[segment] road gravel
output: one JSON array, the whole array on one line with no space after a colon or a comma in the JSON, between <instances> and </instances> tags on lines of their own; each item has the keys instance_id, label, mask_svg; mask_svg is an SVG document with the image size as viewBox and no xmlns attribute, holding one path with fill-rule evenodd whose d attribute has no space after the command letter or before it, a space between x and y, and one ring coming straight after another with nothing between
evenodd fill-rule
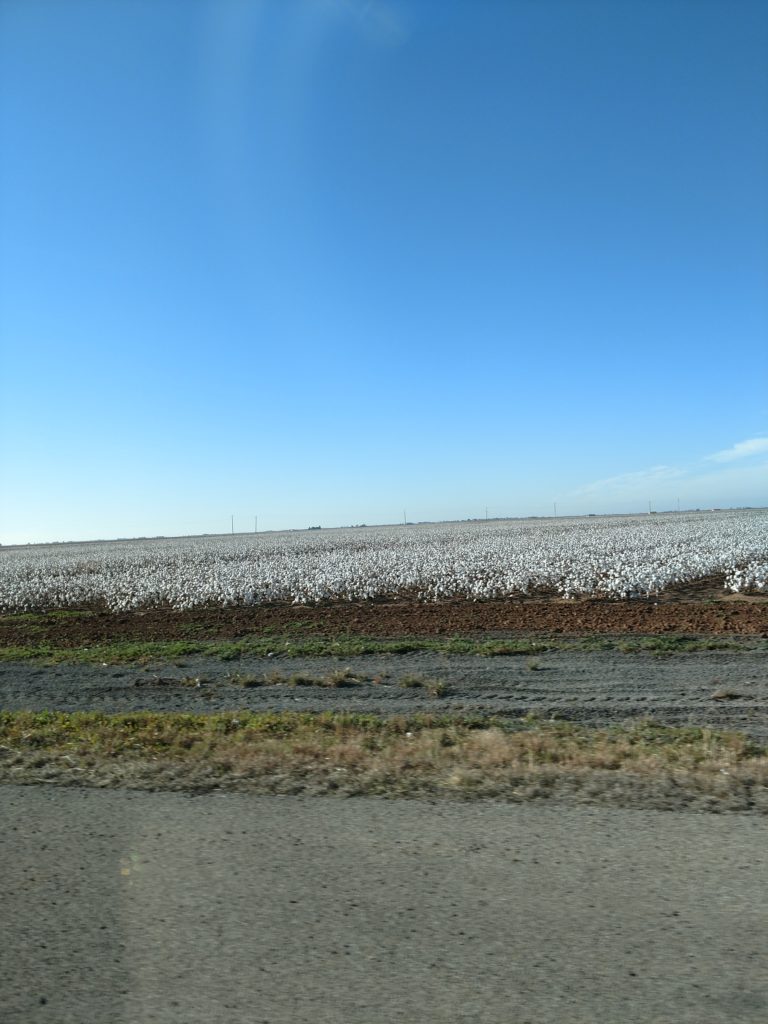
<instances>
[{"instance_id":1,"label":"road gravel","mask_svg":"<svg viewBox=\"0 0 768 1024\"><path fill-rule=\"evenodd\" d=\"M0 983L5 1024L387 1024L392 1022L506 1024L762 1024L768 1019L768 848L765 823L753 816L478 803L472 804L165 793L2 786Z\"/></svg>"}]
</instances>

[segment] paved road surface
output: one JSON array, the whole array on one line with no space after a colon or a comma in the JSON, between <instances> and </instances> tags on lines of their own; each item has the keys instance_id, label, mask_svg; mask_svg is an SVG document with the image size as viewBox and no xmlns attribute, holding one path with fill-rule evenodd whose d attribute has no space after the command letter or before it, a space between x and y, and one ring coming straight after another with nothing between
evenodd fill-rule
<instances>
[{"instance_id":1,"label":"paved road surface","mask_svg":"<svg viewBox=\"0 0 768 1024\"><path fill-rule=\"evenodd\" d=\"M172 794L0 786L0 931L0 983L4 1024L247 1024L366 1024L462 1022L477 1024L764 1024L768 1019L768 839L765 821L757 817L535 806Z\"/></svg>"}]
</instances>

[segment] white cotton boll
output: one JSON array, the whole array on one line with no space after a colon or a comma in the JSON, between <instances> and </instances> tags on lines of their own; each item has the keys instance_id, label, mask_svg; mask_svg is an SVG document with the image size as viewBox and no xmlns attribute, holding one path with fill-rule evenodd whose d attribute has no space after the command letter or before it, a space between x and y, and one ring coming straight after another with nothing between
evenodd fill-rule
<instances>
[{"instance_id":1,"label":"white cotton boll","mask_svg":"<svg viewBox=\"0 0 768 1024\"><path fill-rule=\"evenodd\" d=\"M419 527L332 531L323 536L290 533L266 538L215 538L85 544L0 550L0 611L27 611L101 603L117 611L159 605L187 609L207 604L232 605L284 600L302 605L327 600L362 600L417 593L422 600L439 601L461 596L474 601L548 591L570 599L589 594L617 598L652 596L669 586L716 573L724 574L726 590L764 592L768 575L768 515L761 511L672 515L666 518L626 517L612 519L443 524Z\"/></svg>"}]
</instances>

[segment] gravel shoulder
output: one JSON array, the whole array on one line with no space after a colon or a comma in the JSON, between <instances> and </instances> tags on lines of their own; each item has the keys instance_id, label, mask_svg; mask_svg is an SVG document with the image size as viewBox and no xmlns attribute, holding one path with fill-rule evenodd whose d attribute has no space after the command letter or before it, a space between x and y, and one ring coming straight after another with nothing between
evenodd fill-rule
<instances>
[{"instance_id":1,"label":"gravel shoulder","mask_svg":"<svg viewBox=\"0 0 768 1024\"><path fill-rule=\"evenodd\" d=\"M420 711L439 712L457 711L520 717L530 714L593 725L617 724L647 716L663 724L693 724L740 730L759 740L768 741L768 662L764 653L746 650L738 652L705 651L665 656L608 652L547 652L534 658L437 655L427 652L398 655L371 655L354 658L244 658L235 662L199 657L142 666L46 665L28 661L0 663L0 706L7 710L94 710L106 712L159 711L213 712L237 710L349 711L390 715ZM408 676L424 684L437 681L445 686L444 694L432 697L424 685L402 686ZM350 677L344 686L318 685L324 680L346 670ZM304 685L290 685L295 677L304 677Z\"/></svg>"},{"instance_id":2,"label":"gravel shoulder","mask_svg":"<svg viewBox=\"0 0 768 1024\"><path fill-rule=\"evenodd\" d=\"M766 825L758 818L580 807L348 800L10 787L0 787L3 945L0 972L5 1024L136 1024L246 1024L380 1024L395 1022L506 1024L763 1024L768 1017Z\"/></svg>"}]
</instances>

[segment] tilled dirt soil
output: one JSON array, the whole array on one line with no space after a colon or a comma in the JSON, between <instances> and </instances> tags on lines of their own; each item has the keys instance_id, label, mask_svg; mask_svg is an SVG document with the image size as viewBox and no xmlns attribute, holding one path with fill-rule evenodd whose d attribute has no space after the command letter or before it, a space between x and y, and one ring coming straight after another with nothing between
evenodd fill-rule
<instances>
[{"instance_id":1,"label":"tilled dirt soil","mask_svg":"<svg viewBox=\"0 0 768 1024\"><path fill-rule=\"evenodd\" d=\"M95 612L79 616L48 615L36 618L33 624L22 616L0 616L0 646L42 643L63 647L82 647L108 641L225 640L268 631L281 632L297 629L319 635L357 635L384 637L485 634L502 633L558 635L695 633L768 636L768 596L724 595L721 580L709 578L679 590L669 590L657 598L615 601L593 599L571 600L543 597L476 602L465 600L424 603L408 597L381 601L329 603L315 606L279 604L224 608L204 608L183 612L166 609L151 609L127 613Z\"/></svg>"},{"instance_id":2,"label":"tilled dirt soil","mask_svg":"<svg viewBox=\"0 0 768 1024\"><path fill-rule=\"evenodd\" d=\"M401 655L372 655L350 658L243 658L234 663L201 657L144 666L70 665L43 666L32 662L0 663L0 707L9 710L96 710L111 713L145 710L196 712L293 710L313 712L329 710L385 714L460 712L520 717L530 714L594 725L616 724L647 717L665 724L692 724L737 729L763 741L768 740L768 665L764 653L746 650L734 652L695 652L665 656L611 652L548 652L534 658L511 656L490 658L425 652ZM328 680L347 669L348 677L342 686L328 686Z\"/></svg>"}]
</instances>

